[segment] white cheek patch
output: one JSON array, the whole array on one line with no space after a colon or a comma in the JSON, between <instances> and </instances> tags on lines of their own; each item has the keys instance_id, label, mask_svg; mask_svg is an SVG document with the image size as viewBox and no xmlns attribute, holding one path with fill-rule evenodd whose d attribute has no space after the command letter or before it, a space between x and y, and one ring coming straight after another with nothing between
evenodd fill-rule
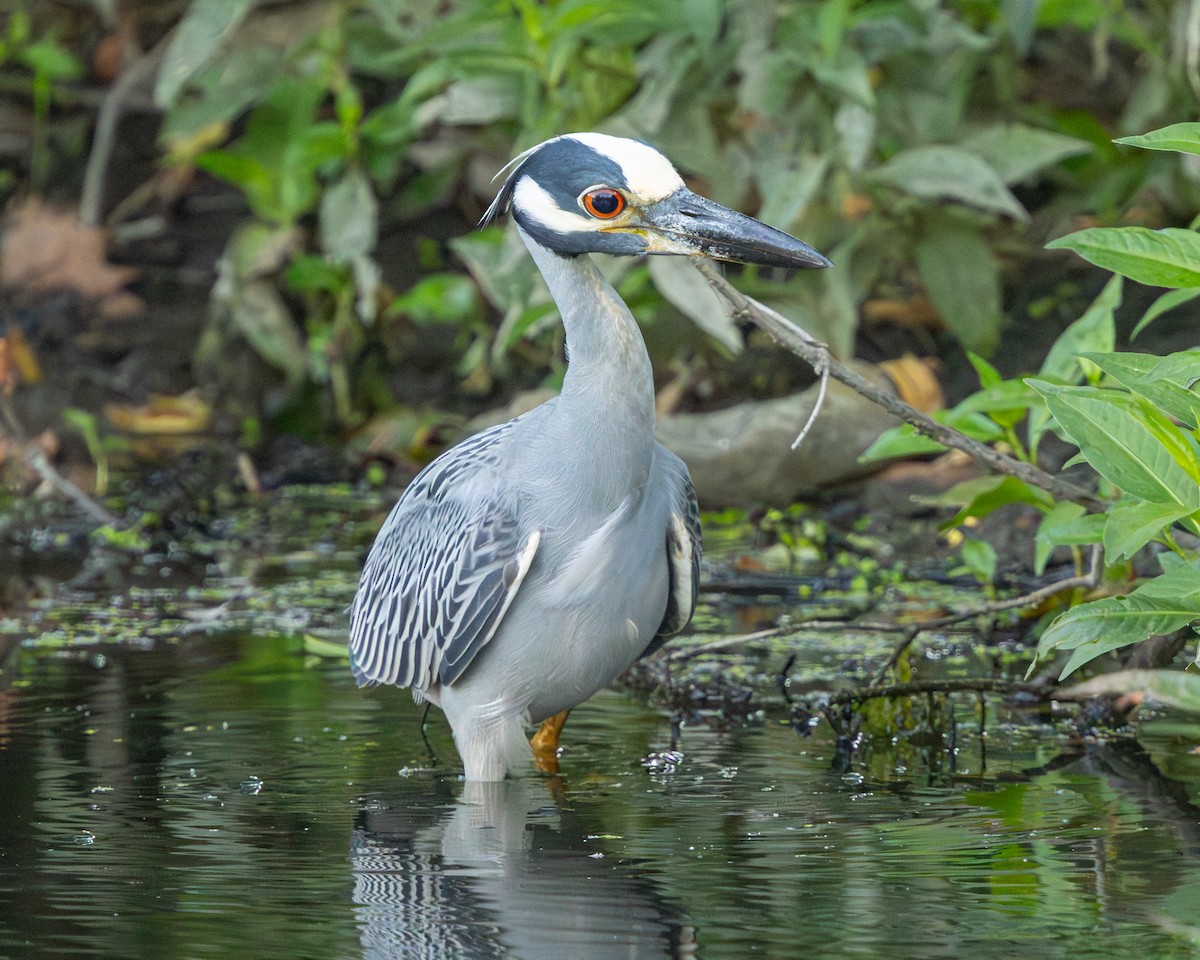
<instances>
[{"instance_id":1,"label":"white cheek patch","mask_svg":"<svg viewBox=\"0 0 1200 960\"><path fill-rule=\"evenodd\" d=\"M667 158L655 149L638 141L595 133L577 133L567 135L569 139L575 140L611 159L620 166L630 193L641 202L655 202L672 194L684 185L681 177Z\"/></svg>"},{"instance_id":2,"label":"white cheek patch","mask_svg":"<svg viewBox=\"0 0 1200 960\"><path fill-rule=\"evenodd\" d=\"M517 184L513 196L514 207L519 208L522 214L547 229L563 233L570 233L582 231L594 231L596 227L595 221L583 214L563 210L549 193L529 176L523 176Z\"/></svg>"}]
</instances>

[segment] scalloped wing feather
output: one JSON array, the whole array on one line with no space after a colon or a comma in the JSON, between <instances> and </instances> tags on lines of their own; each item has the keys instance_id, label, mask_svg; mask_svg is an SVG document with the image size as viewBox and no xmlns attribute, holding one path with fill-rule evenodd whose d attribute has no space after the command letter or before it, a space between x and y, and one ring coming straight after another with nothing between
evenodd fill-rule
<instances>
[{"instance_id":1,"label":"scalloped wing feather","mask_svg":"<svg viewBox=\"0 0 1200 960\"><path fill-rule=\"evenodd\" d=\"M412 482L385 522L365 564L351 612L351 665L358 684L388 683L422 692L437 684L452 684L494 635L531 566L540 540L540 531L521 532L517 522L514 503L495 480L498 448L511 426L511 422L477 435L439 457Z\"/></svg>"}]
</instances>

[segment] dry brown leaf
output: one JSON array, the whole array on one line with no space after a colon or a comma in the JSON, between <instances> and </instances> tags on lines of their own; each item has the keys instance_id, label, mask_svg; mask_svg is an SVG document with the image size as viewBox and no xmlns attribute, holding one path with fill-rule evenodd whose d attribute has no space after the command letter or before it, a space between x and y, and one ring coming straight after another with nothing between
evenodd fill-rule
<instances>
[{"instance_id":1,"label":"dry brown leaf","mask_svg":"<svg viewBox=\"0 0 1200 960\"><path fill-rule=\"evenodd\" d=\"M134 268L114 266L106 261L106 234L103 229L84 226L71 211L56 209L32 197L9 212L4 229L3 244L0 248L0 282L7 287L34 293L71 290L88 299L99 300L124 292L122 288L136 276Z\"/></svg>"},{"instance_id":2,"label":"dry brown leaf","mask_svg":"<svg viewBox=\"0 0 1200 960\"><path fill-rule=\"evenodd\" d=\"M207 429L212 420L212 407L193 390L176 396L162 395L153 395L148 403L137 407L118 404L106 404L104 410L105 416L116 428L125 432L144 435L179 434L196 433Z\"/></svg>"},{"instance_id":3,"label":"dry brown leaf","mask_svg":"<svg viewBox=\"0 0 1200 960\"><path fill-rule=\"evenodd\" d=\"M869 323L883 323L887 322L910 328L939 330L944 328L944 322L929 298L922 293L907 299L874 299L864 302L862 309L863 319Z\"/></svg>"},{"instance_id":4,"label":"dry brown leaf","mask_svg":"<svg viewBox=\"0 0 1200 960\"><path fill-rule=\"evenodd\" d=\"M880 367L896 387L898 397L919 411L930 413L940 409L944 406L944 395L930 363L907 352L899 358L881 363Z\"/></svg>"}]
</instances>

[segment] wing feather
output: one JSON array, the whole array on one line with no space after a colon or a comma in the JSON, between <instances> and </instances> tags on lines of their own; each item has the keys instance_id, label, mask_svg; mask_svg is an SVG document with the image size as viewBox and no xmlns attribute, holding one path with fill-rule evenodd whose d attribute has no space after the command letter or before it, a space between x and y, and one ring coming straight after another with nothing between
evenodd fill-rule
<instances>
[{"instance_id":1,"label":"wing feather","mask_svg":"<svg viewBox=\"0 0 1200 960\"><path fill-rule=\"evenodd\" d=\"M702 544L701 528L697 498L687 468L679 458L660 448L659 455L665 454L665 466L673 494L672 511L665 534L669 579L668 601L663 621L647 653L657 649L666 637L682 630L690 620L697 602Z\"/></svg>"},{"instance_id":2,"label":"wing feather","mask_svg":"<svg viewBox=\"0 0 1200 960\"><path fill-rule=\"evenodd\" d=\"M507 489L498 465L516 420L476 435L439 457L414 480L387 518L367 558L351 611L351 663L358 684L388 683L422 692L437 683L452 684L495 633L532 564L540 539L540 532L520 530L515 491Z\"/></svg>"}]
</instances>

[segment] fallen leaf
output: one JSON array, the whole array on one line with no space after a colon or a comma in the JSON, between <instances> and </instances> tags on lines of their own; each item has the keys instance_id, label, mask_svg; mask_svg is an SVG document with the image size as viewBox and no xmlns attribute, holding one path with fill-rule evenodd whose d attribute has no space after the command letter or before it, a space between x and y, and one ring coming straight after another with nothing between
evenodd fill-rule
<instances>
[{"instance_id":1,"label":"fallen leaf","mask_svg":"<svg viewBox=\"0 0 1200 960\"><path fill-rule=\"evenodd\" d=\"M922 293L907 299L873 299L864 302L862 308L863 319L869 323L883 323L888 322L912 329L923 329L940 330L944 328L944 321L928 297Z\"/></svg>"},{"instance_id":2,"label":"fallen leaf","mask_svg":"<svg viewBox=\"0 0 1200 960\"><path fill-rule=\"evenodd\" d=\"M162 395L153 395L147 404L139 406L116 404L106 404L104 410L105 416L116 428L128 433L147 435L196 433L205 430L210 425L212 417L212 407L200 397L197 391L193 390L176 396Z\"/></svg>"},{"instance_id":3,"label":"fallen leaf","mask_svg":"<svg viewBox=\"0 0 1200 960\"><path fill-rule=\"evenodd\" d=\"M137 275L133 268L113 266L106 259L107 233L102 229L83 225L72 211L56 209L33 197L13 209L8 215L4 230L4 241L0 253L0 283L9 288L35 293L70 290L88 299L99 300L124 292L123 287Z\"/></svg>"},{"instance_id":4,"label":"fallen leaf","mask_svg":"<svg viewBox=\"0 0 1200 960\"><path fill-rule=\"evenodd\" d=\"M936 376L929 363L911 354L906 354L899 358L881 363L880 367L896 387L897 395L904 401L918 410L928 413L941 409L944 405L944 396Z\"/></svg>"}]
</instances>

